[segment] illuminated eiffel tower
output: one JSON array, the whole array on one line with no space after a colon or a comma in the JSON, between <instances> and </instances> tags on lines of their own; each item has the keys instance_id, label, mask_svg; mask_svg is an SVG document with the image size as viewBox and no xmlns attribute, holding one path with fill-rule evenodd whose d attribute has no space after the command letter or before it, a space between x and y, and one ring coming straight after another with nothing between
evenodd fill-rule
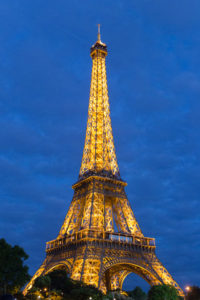
<instances>
[{"instance_id":1,"label":"illuminated eiffel tower","mask_svg":"<svg viewBox=\"0 0 200 300\"><path fill-rule=\"evenodd\" d=\"M79 280L99 288L105 293L109 290L122 289L123 282L127 275L133 272L145 279L150 285L167 284L175 286L181 296L185 295L181 289L155 255L155 239L144 237L132 210L124 189L127 184L121 179L115 152L112 131L107 85L105 60L107 55L107 46L101 42L100 31L98 31L98 40L91 48L91 56L93 64L92 69L91 83L86 136L78 182L73 185L74 195L64 222L57 238L46 243L46 259L23 291L25 295L31 287L36 278L58 268L65 268L72 279Z\"/></svg>"}]
</instances>

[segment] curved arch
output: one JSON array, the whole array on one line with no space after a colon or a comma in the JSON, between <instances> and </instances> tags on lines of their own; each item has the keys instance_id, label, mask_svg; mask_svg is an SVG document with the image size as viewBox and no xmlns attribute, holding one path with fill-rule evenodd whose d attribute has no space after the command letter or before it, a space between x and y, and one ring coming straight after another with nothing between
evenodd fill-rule
<instances>
[{"instance_id":1,"label":"curved arch","mask_svg":"<svg viewBox=\"0 0 200 300\"><path fill-rule=\"evenodd\" d=\"M23 292L24 295L26 295L28 291L29 290L31 289L34 283L34 282L38 277L43 276L47 274L53 270L55 269L59 269L60 267L64 267L67 271L67 273L71 274L71 271L72 267L70 262L66 261L60 261L60 262L56 264L53 262L48 264L47 261L47 259L45 259L45 261L43 263L34 275L31 280L26 286Z\"/></svg>"},{"instance_id":2,"label":"curved arch","mask_svg":"<svg viewBox=\"0 0 200 300\"><path fill-rule=\"evenodd\" d=\"M67 272L69 275L71 271L71 265L66 261L61 261L57 264L53 263L49 265L47 269L46 269L44 273L45 275L53 271L54 270L64 268Z\"/></svg>"},{"instance_id":3,"label":"curved arch","mask_svg":"<svg viewBox=\"0 0 200 300\"><path fill-rule=\"evenodd\" d=\"M120 289L121 290L122 290L123 284L125 279L128 275L132 273L133 272L127 271L125 270L122 274L120 278L119 277L120 287L119 285Z\"/></svg>"},{"instance_id":4,"label":"curved arch","mask_svg":"<svg viewBox=\"0 0 200 300\"><path fill-rule=\"evenodd\" d=\"M102 280L107 288L108 289L115 289L119 288L121 291L123 283L128 274L132 273L136 274L145 280L148 284L153 285L161 284L162 283L155 274L149 270L135 263L131 263L126 261L124 262L122 261L115 264L113 264L104 268L102 276Z\"/></svg>"}]
</instances>

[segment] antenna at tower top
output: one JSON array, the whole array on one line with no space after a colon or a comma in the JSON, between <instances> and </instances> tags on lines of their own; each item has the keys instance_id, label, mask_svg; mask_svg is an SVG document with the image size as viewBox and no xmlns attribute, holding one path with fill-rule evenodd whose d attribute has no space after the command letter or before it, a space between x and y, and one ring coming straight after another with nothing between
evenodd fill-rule
<instances>
[{"instance_id":1,"label":"antenna at tower top","mask_svg":"<svg viewBox=\"0 0 200 300\"><path fill-rule=\"evenodd\" d=\"M94 52L94 50L96 54L96 50L101 50L101 53L104 53L106 57L107 53L107 48L106 44L104 44L101 40L100 25L101 24L97 24L98 28L97 40L94 45L93 44L90 50L90 53L93 58L92 54L93 56Z\"/></svg>"},{"instance_id":2,"label":"antenna at tower top","mask_svg":"<svg viewBox=\"0 0 200 300\"><path fill-rule=\"evenodd\" d=\"M100 24L98 24L98 41L100 42L101 41L100 30Z\"/></svg>"}]
</instances>

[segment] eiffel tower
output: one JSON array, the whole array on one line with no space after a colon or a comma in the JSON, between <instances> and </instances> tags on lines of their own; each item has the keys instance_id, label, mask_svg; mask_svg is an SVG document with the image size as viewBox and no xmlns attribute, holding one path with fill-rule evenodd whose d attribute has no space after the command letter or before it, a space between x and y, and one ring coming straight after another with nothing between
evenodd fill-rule
<instances>
[{"instance_id":1,"label":"eiffel tower","mask_svg":"<svg viewBox=\"0 0 200 300\"><path fill-rule=\"evenodd\" d=\"M136 273L151 285L166 284L173 285L178 291L180 296L184 296L183 291L160 262L155 253L155 239L144 236L137 222L125 192L126 183L121 179L113 140L107 84L105 59L107 55L107 46L101 40L99 28L97 42L91 47L92 69L87 127L82 160L78 181L73 185L74 195L67 214L58 236L55 240L46 243L46 258L40 267L24 290L24 295L31 288L36 278L58 268L64 268L72 279L82 281L89 285L93 285L105 293L109 290L122 289L123 281L129 273Z\"/></svg>"}]
</instances>

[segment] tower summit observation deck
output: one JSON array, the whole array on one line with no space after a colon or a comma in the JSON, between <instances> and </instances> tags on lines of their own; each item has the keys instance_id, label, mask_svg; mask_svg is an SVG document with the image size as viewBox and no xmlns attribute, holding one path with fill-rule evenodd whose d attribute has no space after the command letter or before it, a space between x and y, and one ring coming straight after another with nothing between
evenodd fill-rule
<instances>
[{"instance_id":1,"label":"tower summit observation deck","mask_svg":"<svg viewBox=\"0 0 200 300\"><path fill-rule=\"evenodd\" d=\"M88 115L87 127L82 160L78 181L73 185L74 195L63 224L57 238L46 243L46 258L24 290L24 295L31 288L36 278L58 268L65 268L70 277L75 280L80 280L88 284L93 285L105 293L109 290L122 289L123 282L127 275L133 272L139 275L151 285L164 284L173 285L178 291L180 295L184 297L184 293L158 259L155 253L155 240L144 236L137 222L125 192L126 183L121 180L114 145L110 115L110 110L107 86L106 67L107 46L101 40L99 27L97 41L91 48L90 54L92 58L92 71Z\"/></svg>"}]
</instances>

